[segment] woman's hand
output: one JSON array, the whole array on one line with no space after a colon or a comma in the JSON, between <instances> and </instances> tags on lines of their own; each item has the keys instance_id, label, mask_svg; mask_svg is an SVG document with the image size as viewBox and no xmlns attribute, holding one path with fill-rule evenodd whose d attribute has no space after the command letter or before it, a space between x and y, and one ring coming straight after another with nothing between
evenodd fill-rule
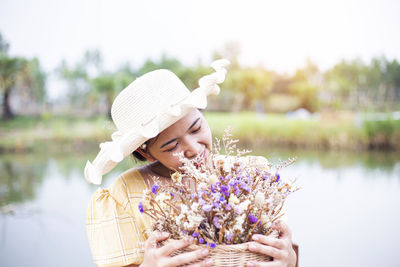
<instances>
[{"instance_id":1,"label":"woman's hand","mask_svg":"<svg viewBox=\"0 0 400 267\"><path fill-rule=\"evenodd\" d=\"M158 247L157 244L159 242L167 239L169 235L168 233L153 232L153 234L149 237L145 243L145 250L143 263L139 266L144 267L149 267L178 266L183 265L196 260L203 258L208 255L209 252L208 249L200 249L195 251L184 253L174 256L169 256L176 250L184 248L188 246L193 243L193 238L189 238L180 240L172 240L162 247ZM212 266L212 260L208 259L194 264L188 265L192 267L208 266Z\"/></svg>"},{"instance_id":2,"label":"woman's hand","mask_svg":"<svg viewBox=\"0 0 400 267\"><path fill-rule=\"evenodd\" d=\"M275 238L271 237L262 235L253 235L252 238L255 242L251 242L249 245L249 250L253 252L257 252L273 257L273 260L269 262L257 262L251 261L247 263L247 267L279 267L294 267L296 264L296 256L295 252L292 247L291 232L287 225L281 221L277 221L276 227L280 232L280 238Z\"/></svg>"}]
</instances>

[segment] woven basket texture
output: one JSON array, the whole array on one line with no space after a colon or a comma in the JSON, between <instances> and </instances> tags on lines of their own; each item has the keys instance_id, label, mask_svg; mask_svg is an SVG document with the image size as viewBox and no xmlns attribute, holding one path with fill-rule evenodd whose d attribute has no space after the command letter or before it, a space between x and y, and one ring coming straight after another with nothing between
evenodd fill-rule
<instances>
[{"instance_id":1,"label":"woven basket texture","mask_svg":"<svg viewBox=\"0 0 400 267\"><path fill-rule=\"evenodd\" d=\"M190 264L202 261L211 258L213 261L213 266L222 267L244 267L248 261L259 261L264 262L271 261L272 258L263 254L252 252L248 250L248 243L241 243L243 244L229 245L217 245L217 247L213 249L209 249L209 255L204 259L192 262ZM205 248L205 245L191 245L183 250L178 250L172 254L172 256L191 251L203 248Z\"/></svg>"}]
</instances>

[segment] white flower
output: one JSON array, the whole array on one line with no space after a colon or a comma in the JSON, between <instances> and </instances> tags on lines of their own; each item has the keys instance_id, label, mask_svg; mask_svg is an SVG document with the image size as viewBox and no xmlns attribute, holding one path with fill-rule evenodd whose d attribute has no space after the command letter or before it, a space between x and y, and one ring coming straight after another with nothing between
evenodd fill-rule
<instances>
[{"instance_id":1,"label":"white flower","mask_svg":"<svg viewBox=\"0 0 400 267\"><path fill-rule=\"evenodd\" d=\"M264 205L264 201L265 197L263 193L260 191L258 191L255 196L255 204L260 208L262 208Z\"/></svg>"},{"instance_id":2,"label":"white flower","mask_svg":"<svg viewBox=\"0 0 400 267\"><path fill-rule=\"evenodd\" d=\"M164 203L164 200L170 200L171 198L171 196L170 195L165 193L166 192L164 192L157 194L157 195L155 199L156 201L163 209L168 207L168 205Z\"/></svg>"},{"instance_id":3,"label":"white flower","mask_svg":"<svg viewBox=\"0 0 400 267\"><path fill-rule=\"evenodd\" d=\"M237 217L236 222L233 227L233 231L234 233L236 229L237 230L241 232L243 231L242 227L245 219L245 214L240 215L242 216Z\"/></svg>"},{"instance_id":4,"label":"white flower","mask_svg":"<svg viewBox=\"0 0 400 267\"><path fill-rule=\"evenodd\" d=\"M199 204L196 202L194 202L191 206L191 210L193 211L197 211L199 207Z\"/></svg>"},{"instance_id":5,"label":"white flower","mask_svg":"<svg viewBox=\"0 0 400 267\"><path fill-rule=\"evenodd\" d=\"M178 172L176 172L172 174L171 177L173 182L176 183L181 183L182 179L182 175Z\"/></svg>"},{"instance_id":6,"label":"white flower","mask_svg":"<svg viewBox=\"0 0 400 267\"><path fill-rule=\"evenodd\" d=\"M201 215L197 215L191 214L189 217L190 224L191 228L194 227L196 227L202 222L203 218Z\"/></svg>"},{"instance_id":7,"label":"white flower","mask_svg":"<svg viewBox=\"0 0 400 267\"><path fill-rule=\"evenodd\" d=\"M229 202L232 204L238 204L240 202L238 198L235 196L237 195L231 194L229 198Z\"/></svg>"},{"instance_id":8,"label":"white flower","mask_svg":"<svg viewBox=\"0 0 400 267\"><path fill-rule=\"evenodd\" d=\"M209 184L216 184L218 182L218 178L217 175L213 174L209 176L208 179Z\"/></svg>"},{"instance_id":9,"label":"white flower","mask_svg":"<svg viewBox=\"0 0 400 267\"><path fill-rule=\"evenodd\" d=\"M263 214L261 217L261 222L263 223L267 223L269 221L269 217L267 215ZM269 222L266 227L268 227L268 224L270 224Z\"/></svg>"},{"instance_id":10,"label":"white flower","mask_svg":"<svg viewBox=\"0 0 400 267\"><path fill-rule=\"evenodd\" d=\"M198 188L203 190L207 190L208 186L206 183L201 182L201 183L198 184Z\"/></svg>"},{"instance_id":11,"label":"white flower","mask_svg":"<svg viewBox=\"0 0 400 267\"><path fill-rule=\"evenodd\" d=\"M240 210L244 211L248 209L248 207L251 203L251 201L247 199L246 200L239 204L239 206Z\"/></svg>"},{"instance_id":12,"label":"white flower","mask_svg":"<svg viewBox=\"0 0 400 267\"><path fill-rule=\"evenodd\" d=\"M180 207L181 209L181 214L186 214L188 211L189 210L187 205L183 204L182 203Z\"/></svg>"}]
</instances>

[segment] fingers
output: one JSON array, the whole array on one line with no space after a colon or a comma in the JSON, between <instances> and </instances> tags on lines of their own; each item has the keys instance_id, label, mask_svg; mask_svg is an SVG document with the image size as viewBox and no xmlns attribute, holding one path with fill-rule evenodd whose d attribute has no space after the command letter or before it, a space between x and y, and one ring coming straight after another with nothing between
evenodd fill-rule
<instances>
[{"instance_id":1,"label":"fingers","mask_svg":"<svg viewBox=\"0 0 400 267\"><path fill-rule=\"evenodd\" d=\"M292 235L290 230L287 224L280 220L275 223L275 227L280 231L280 237L283 238L287 238L291 239L291 235Z\"/></svg>"},{"instance_id":2,"label":"fingers","mask_svg":"<svg viewBox=\"0 0 400 267\"><path fill-rule=\"evenodd\" d=\"M193 237L188 237L190 238L184 238L180 240L171 240L169 243L158 249L158 255L163 256L167 256L171 254L175 251L183 248L188 246L193 243Z\"/></svg>"},{"instance_id":3,"label":"fingers","mask_svg":"<svg viewBox=\"0 0 400 267\"><path fill-rule=\"evenodd\" d=\"M173 257L169 259L168 264L169 262L168 266L180 266L200 259L206 257L209 253L208 249L200 249L193 251L189 252L180 254ZM190 265L191 266L212 266L212 262L211 258L203 261Z\"/></svg>"},{"instance_id":4,"label":"fingers","mask_svg":"<svg viewBox=\"0 0 400 267\"><path fill-rule=\"evenodd\" d=\"M284 257L284 251L280 249L273 247L261 244L255 242L251 242L248 247L248 248L250 251L259 253L270 256L277 259L280 259Z\"/></svg>"},{"instance_id":5,"label":"fingers","mask_svg":"<svg viewBox=\"0 0 400 267\"><path fill-rule=\"evenodd\" d=\"M285 248L286 245L284 241L277 238L275 238L268 236L256 234L257 235L253 235L252 238L253 240L263 244L266 245L276 248L281 249Z\"/></svg>"},{"instance_id":6,"label":"fingers","mask_svg":"<svg viewBox=\"0 0 400 267\"><path fill-rule=\"evenodd\" d=\"M157 231L154 231L151 235L146 241L144 245L145 249L149 249L156 248L157 246L157 242L163 241L164 240L168 238L169 234L165 232L162 233Z\"/></svg>"}]
</instances>

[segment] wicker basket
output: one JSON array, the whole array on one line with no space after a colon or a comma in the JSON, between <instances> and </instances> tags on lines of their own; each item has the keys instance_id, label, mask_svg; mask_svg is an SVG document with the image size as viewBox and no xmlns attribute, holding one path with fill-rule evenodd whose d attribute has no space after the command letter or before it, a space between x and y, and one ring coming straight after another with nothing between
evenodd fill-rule
<instances>
[{"instance_id":1,"label":"wicker basket","mask_svg":"<svg viewBox=\"0 0 400 267\"><path fill-rule=\"evenodd\" d=\"M218 245L213 249L209 249L209 254L206 259L213 259L213 266L224 267L233 267L235 266L244 267L248 261L260 261L264 262L273 260L272 258L266 255L249 251L248 248L248 243L241 243L243 244L229 245ZM177 255L181 253L188 252L199 249L205 248L205 245L195 245L193 244L188 247L184 249L175 251L172 255ZM191 262L191 264L201 261L205 259L198 260L200 261Z\"/></svg>"}]
</instances>

